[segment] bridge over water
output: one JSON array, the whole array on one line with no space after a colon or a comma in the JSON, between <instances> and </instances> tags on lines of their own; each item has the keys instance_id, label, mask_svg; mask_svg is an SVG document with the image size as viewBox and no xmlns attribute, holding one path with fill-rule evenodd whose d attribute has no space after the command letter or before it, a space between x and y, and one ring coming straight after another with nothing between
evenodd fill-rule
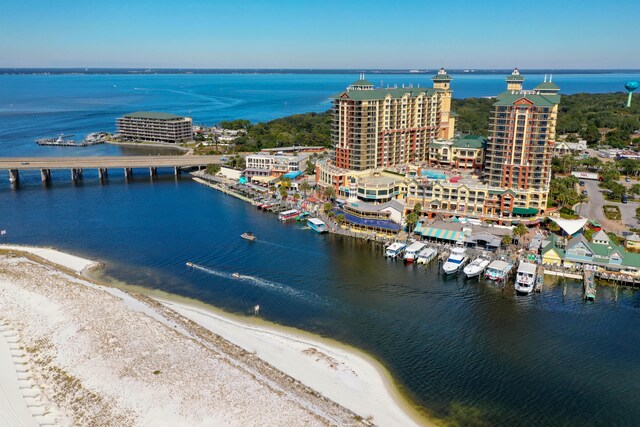
<instances>
[{"instance_id":1,"label":"bridge over water","mask_svg":"<svg viewBox=\"0 0 640 427\"><path fill-rule=\"evenodd\" d=\"M175 175L179 174L181 168L192 167L202 167L208 164L222 164L221 156L202 156L187 155L183 156L104 156L82 157L8 157L0 158L0 170L9 170L9 178L11 183L18 183L20 170L40 170L42 180L48 182L51 178L51 170L66 169L71 170L71 177L74 181L81 177L84 169L97 169L100 180L108 175L108 169L124 169L125 177L129 178L132 174L134 169L148 169L151 176L157 175L157 168L165 167L173 168Z\"/></svg>"}]
</instances>

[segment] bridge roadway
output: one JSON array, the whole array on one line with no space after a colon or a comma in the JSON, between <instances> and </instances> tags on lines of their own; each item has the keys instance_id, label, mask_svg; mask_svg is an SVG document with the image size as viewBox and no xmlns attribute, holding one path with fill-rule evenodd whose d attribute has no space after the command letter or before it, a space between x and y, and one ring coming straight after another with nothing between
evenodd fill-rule
<instances>
[{"instance_id":1,"label":"bridge roadway","mask_svg":"<svg viewBox=\"0 0 640 427\"><path fill-rule=\"evenodd\" d=\"M11 183L19 182L19 170L40 170L42 181L49 181L51 177L51 169L70 169L73 181L82 177L83 169L97 169L102 180L108 173L108 169L124 169L126 178L130 176L134 168L148 168L151 176L156 175L158 167L173 167L175 175L180 173L180 168L187 167L200 167L209 164L222 164L221 156L205 156L186 155L182 156L102 156L80 157L8 157L0 158L0 170L8 170Z\"/></svg>"}]
</instances>

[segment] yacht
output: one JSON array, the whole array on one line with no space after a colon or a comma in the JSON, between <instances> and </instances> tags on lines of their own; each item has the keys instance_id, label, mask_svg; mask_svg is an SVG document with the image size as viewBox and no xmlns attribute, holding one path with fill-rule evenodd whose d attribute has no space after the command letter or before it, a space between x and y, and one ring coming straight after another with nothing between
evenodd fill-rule
<instances>
[{"instance_id":1,"label":"yacht","mask_svg":"<svg viewBox=\"0 0 640 427\"><path fill-rule=\"evenodd\" d=\"M442 266L443 270L446 274L450 274L457 273L464 264L468 261L468 257L466 256L465 249L458 246L453 248L446 262Z\"/></svg>"},{"instance_id":2,"label":"yacht","mask_svg":"<svg viewBox=\"0 0 640 427\"><path fill-rule=\"evenodd\" d=\"M490 260L482 256L476 258L469 264L463 270L467 278L476 277L483 273L489 264Z\"/></svg>"},{"instance_id":3,"label":"yacht","mask_svg":"<svg viewBox=\"0 0 640 427\"><path fill-rule=\"evenodd\" d=\"M294 219L300 214L300 211L296 209L290 209L292 210L287 210L279 213L279 220L281 221L285 221L289 220Z\"/></svg>"},{"instance_id":4,"label":"yacht","mask_svg":"<svg viewBox=\"0 0 640 427\"><path fill-rule=\"evenodd\" d=\"M402 254L403 250L407 247L404 243L396 242L388 246L386 250L385 255L386 257L395 258Z\"/></svg>"},{"instance_id":5,"label":"yacht","mask_svg":"<svg viewBox=\"0 0 640 427\"><path fill-rule=\"evenodd\" d=\"M418 253L417 262L419 264L427 264L431 261L437 256L438 252L436 249L429 247L425 247L423 250Z\"/></svg>"},{"instance_id":6,"label":"yacht","mask_svg":"<svg viewBox=\"0 0 640 427\"><path fill-rule=\"evenodd\" d=\"M417 241L410 245L405 249L404 256L404 261L408 263L412 263L417 260L418 255L427 245L421 242Z\"/></svg>"},{"instance_id":7,"label":"yacht","mask_svg":"<svg viewBox=\"0 0 640 427\"><path fill-rule=\"evenodd\" d=\"M241 233L241 238L246 239L244 240L254 241L257 239L255 235L251 232L246 232L242 234Z\"/></svg>"},{"instance_id":8,"label":"yacht","mask_svg":"<svg viewBox=\"0 0 640 427\"><path fill-rule=\"evenodd\" d=\"M484 276L486 279L491 280L498 282L504 281L511 270L513 266L505 261L498 260L491 262L488 266Z\"/></svg>"},{"instance_id":9,"label":"yacht","mask_svg":"<svg viewBox=\"0 0 640 427\"><path fill-rule=\"evenodd\" d=\"M514 286L517 294L528 294L532 292L535 284L536 270L537 269L536 265L525 261L520 261L516 276L515 284Z\"/></svg>"}]
</instances>

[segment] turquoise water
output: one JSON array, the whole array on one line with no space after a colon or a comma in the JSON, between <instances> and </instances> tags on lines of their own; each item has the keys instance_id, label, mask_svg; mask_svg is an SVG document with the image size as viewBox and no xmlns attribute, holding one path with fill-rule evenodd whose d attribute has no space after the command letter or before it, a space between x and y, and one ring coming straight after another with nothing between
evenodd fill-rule
<instances>
[{"instance_id":1,"label":"turquoise water","mask_svg":"<svg viewBox=\"0 0 640 427\"><path fill-rule=\"evenodd\" d=\"M435 179L439 180L446 179L446 174L444 174L438 171L426 169L422 169L424 170L421 170L421 175L431 179Z\"/></svg>"},{"instance_id":2,"label":"turquoise water","mask_svg":"<svg viewBox=\"0 0 640 427\"><path fill-rule=\"evenodd\" d=\"M596 303L583 303L580 285L569 280L565 297L561 285L547 282L542 294L518 298L493 286L438 274L437 263L425 268L389 261L367 243L318 234L297 223L281 224L276 218L240 201L160 169L160 177L151 181L147 171L137 171L132 182L126 183L121 171L113 170L106 184L99 184L96 171L86 171L83 180L72 184L68 171L53 171L53 185L43 188L37 173L22 172L20 190L10 189L6 174L0 175L0 229L7 229L10 242L49 245L106 261L106 274L119 280L195 298L233 312L249 314L254 304L260 304L265 319L303 329L354 345L376 356L390 371L407 395L420 407L464 425L636 425L640 424L640 293L600 286ZM71 128L106 126L122 111L160 108L166 100L169 109L199 111L202 117L255 117L259 120L309 109L317 102L320 110L326 93L314 95L300 87L321 86L329 92L349 76L223 76L219 82L212 76L123 76L115 84L112 76L8 76L24 79L10 84L0 75L0 155L44 154L49 155L70 154L69 150L37 148L25 135L55 133L54 124ZM208 104L210 98L163 91L125 91L113 99L108 93L128 80L131 87L174 87L180 92L213 93L216 86L225 99L233 92L236 105ZM121 148L106 146L88 150L72 149L73 154L119 152ZM238 236L249 229L256 233L259 241L251 245ZM283 93L268 91L269 81L277 80ZM201 80L208 89L181 86ZM6 112L9 97L20 112ZM202 268L189 269L184 264L189 260ZM242 94L250 88L256 95Z\"/></svg>"}]
</instances>

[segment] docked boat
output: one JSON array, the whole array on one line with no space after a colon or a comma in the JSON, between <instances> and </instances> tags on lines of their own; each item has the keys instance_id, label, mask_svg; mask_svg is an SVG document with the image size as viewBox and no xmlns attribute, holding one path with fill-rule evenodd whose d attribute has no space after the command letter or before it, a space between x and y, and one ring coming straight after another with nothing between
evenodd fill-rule
<instances>
[{"instance_id":1,"label":"docked boat","mask_svg":"<svg viewBox=\"0 0 640 427\"><path fill-rule=\"evenodd\" d=\"M437 256L438 252L436 249L429 247L425 247L423 250L418 253L417 261L415 261L419 264L427 264L430 262Z\"/></svg>"},{"instance_id":2,"label":"docked boat","mask_svg":"<svg viewBox=\"0 0 640 427\"><path fill-rule=\"evenodd\" d=\"M309 218L307 221L308 227L320 234L329 232L329 229L325 222L317 218Z\"/></svg>"},{"instance_id":3,"label":"docked boat","mask_svg":"<svg viewBox=\"0 0 640 427\"><path fill-rule=\"evenodd\" d=\"M403 257L405 262L409 263L413 263L417 259L418 255L427 245L421 242L417 241L410 245L405 249Z\"/></svg>"},{"instance_id":4,"label":"docked boat","mask_svg":"<svg viewBox=\"0 0 640 427\"><path fill-rule=\"evenodd\" d=\"M406 245L402 243L398 242L395 242L388 246L386 250L385 255L386 257L395 258L401 255L406 247Z\"/></svg>"},{"instance_id":5,"label":"docked boat","mask_svg":"<svg viewBox=\"0 0 640 427\"><path fill-rule=\"evenodd\" d=\"M451 252L446 262L442 266L443 270L446 274L450 274L457 273L460 269L468 260L465 249L462 247L454 247Z\"/></svg>"},{"instance_id":6,"label":"docked boat","mask_svg":"<svg viewBox=\"0 0 640 427\"><path fill-rule=\"evenodd\" d=\"M517 294L528 294L532 292L534 288L536 275L537 266L535 264L523 261L522 260L519 264L516 276L514 288L515 288Z\"/></svg>"},{"instance_id":7,"label":"docked boat","mask_svg":"<svg viewBox=\"0 0 640 427\"><path fill-rule=\"evenodd\" d=\"M290 209L292 210L287 210L279 213L278 218L281 221L286 221L294 219L300 214L300 211L296 209Z\"/></svg>"},{"instance_id":8,"label":"docked boat","mask_svg":"<svg viewBox=\"0 0 640 427\"><path fill-rule=\"evenodd\" d=\"M497 282L501 282L505 281L507 276L511 270L513 266L507 262L499 260L495 260L489 264L485 273L484 277L489 280L492 280Z\"/></svg>"},{"instance_id":9,"label":"docked boat","mask_svg":"<svg viewBox=\"0 0 640 427\"><path fill-rule=\"evenodd\" d=\"M306 211L303 212L296 216L296 221L300 222L306 219L311 216L310 212Z\"/></svg>"},{"instance_id":10,"label":"docked boat","mask_svg":"<svg viewBox=\"0 0 640 427\"><path fill-rule=\"evenodd\" d=\"M490 262L490 260L482 256L476 258L469 264L463 270L467 278L471 278L476 277L482 274L488 266Z\"/></svg>"},{"instance_id":11,"label":"docked boat","mask_svg":"<svg viewBox=\"0 0 640 427\"><path fill-rule=\"evenodd\" d=\"M254 241L257 239L255 235L251 232L246 232L242 234L241 233L241 238L246 239L244 240Z\"/></svg>"}]
</instances>

